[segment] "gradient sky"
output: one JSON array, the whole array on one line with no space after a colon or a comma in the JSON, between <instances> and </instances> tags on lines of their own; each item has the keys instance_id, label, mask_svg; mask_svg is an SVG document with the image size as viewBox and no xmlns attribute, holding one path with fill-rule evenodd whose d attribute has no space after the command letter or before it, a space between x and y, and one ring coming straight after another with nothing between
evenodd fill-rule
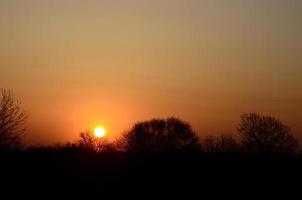
<instances>
[{"instance_id":1,"label":"gradient sky","mask_svg":"<svg viewBox=\"0 0 302 200\"><path fill-rule=\"evenodd\" d=\"M46 1L34 0L0 0L0 87L13 89L16 95L22 102L29 115L26 143L31 144L48 144L76 140L80 131L100 125L107 127L109 136L115 137L131 127L135 122L156 117L176 116L189 121L200 136L225 133L236 133L236 128L241 113L252 111L275 116L290 126L297 137L302 138L302 0L209 0L205 1L199 0L97 0L52 0Z\"/></svg>"}]
</instances>

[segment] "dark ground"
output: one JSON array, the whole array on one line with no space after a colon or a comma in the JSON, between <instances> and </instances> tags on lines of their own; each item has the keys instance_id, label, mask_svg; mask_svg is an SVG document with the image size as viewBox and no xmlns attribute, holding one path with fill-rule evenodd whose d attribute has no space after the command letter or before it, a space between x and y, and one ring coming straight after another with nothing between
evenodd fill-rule
<instances>
[{"instance_id":1,"label":"dark ground","mask_svg":"<svg viewBox=\"0 0 302 200\"><path fill-rule=\"evenodd\" d=\"M37 195L41 197L63 193L74 196L74 195L93 194L101 197L105 195L136 195L142 197L158 196L163 192L167 195L184 195L188 197L195 195L197 199L201 199L206 195L244 195L243 200L253 195L257 196L264 192L268 195L283 195L288 196L300 191L302 180L302 155L268 155L264 156L232 154L219 155L215 154L171 153L135 155L120 152L104 153L100 154L79 150L57 151L40 150L17 153L2 153L0 170L1 182L0 195Z\"/></svg>"}]
</instances>

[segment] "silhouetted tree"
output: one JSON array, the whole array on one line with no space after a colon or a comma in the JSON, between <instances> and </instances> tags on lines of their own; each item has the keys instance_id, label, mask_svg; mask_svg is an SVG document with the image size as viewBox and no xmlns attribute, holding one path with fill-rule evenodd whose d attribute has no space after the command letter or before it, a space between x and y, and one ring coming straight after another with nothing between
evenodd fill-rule
<instances>
[{"instance_id":1,"label":"silhouetted tree","mask_svg":"<svg viewBox=\"0 0 302 200\"><path fill-rule=\"evenodd\" d=\"M114 141L114 145L116 150L122 152L124 152L128 150L128 144L127 140L125 136L127 133L128 132L124 132L123 134Z\"/></svg>"},{"instance_id":2,"label":"silhouetted tree","mask_svg":"<svg viewBox=\"0 0 302 200\"><path fill-rule=\"evenodd\" d=\"M115 144L113 143L108 142L106 139L100 138L95 137L90 130L86 130L86 131L80 133L80 139L78 143L79 145L79 147L89 149L98 152L110 152L115 151Z\"/></svg>"},{"instance_id":3,"label":"silhouetted tree","mask_svg":"<svg viewBox=\"0 0 302 200\"><path fill-rule=\"evenodd\" d=\"M0 109L0 149L5 150L15 150L21 148L22 144L22 138L25 132L25 125L27 117L27 115L25 111L21 108L21 103L17 100L15 99L13 94L11 90L3 89L1 90Z\"/></svg>"},{"instance_id":4,"label":"silhouetted tree","mask_svg":"<svg viewBox=\"0 0 302 200\"><path fill-rule=\"evenodd\" d=\"M240 148L240 146L236 140L230 135L220 135L219 137L209 136L206 137L202 142L202 148L204 152L209 153L232 153L239 152Z\"/></svg>"},{"instance_id":5,"label":"silhouetted tree","mask_svg":"<svg viewBox=\"0 0 302 200\"><path fill-rule=\"evenodd\" d=\"M227 153L234 153L239 151L240 150L240 146L236 140L230 135L222 135L218 138L217 142L217 146L218 152Z\"/></svg>"},{"instance_id":6,"label":"silhouetted tree","mask_svg":"<svg viewBox=\"0 0 302 200\"><path fill-rule=\"evenodd\" d=\"M206 136L204 140L203 140L201 144L203 152L208 153L216 153L216 142L214 137L212 136Z\"/></svg>"},{"instance_id":7,"label":"silhouetted tree","mask_svg":"<svg viewBox=\"0 0 302 200\"><path fill-rule=\"evenodd\" d=\"M133 128L128 132L124 136L127 144L126 148L128 152L138 152L142 153L147 152L165 152L186 151L199 150L200 146L199 140L189 124L176 118L169 118L167 119L155 119L148 121L146 121L135 124Z\"/></svg>"},{"instance_id":8,"label":"silhouetted tree","mask_svg":"<svg viewBox=\"0 0 302 200\"><path fill-rule=\"evenodd\" d=\"M93 150L97 150L95 149L96 144L95 144L96 139L95 138L92 134L90 130L86 130L86 131L80 133L80 138L79 143L78 141L80 147L89 149Z\"/></svg>"},{"instance_id":9,"label":"silhouetted tree","mask_svg":"<svg viewBox=\"0 0 302 200\"><path fill-rule=\"evenodd\" d=\"M241 133L243 140L242 142L244 147L250 152L263 153L288 153L293 152L297 149L298 145L297 141L291 133L290 128L286 126L280 121L270 116L262 116L255 113L248 114L243 114L241 117L241 121L237 130Z\"/></svg>"}]
</instances>

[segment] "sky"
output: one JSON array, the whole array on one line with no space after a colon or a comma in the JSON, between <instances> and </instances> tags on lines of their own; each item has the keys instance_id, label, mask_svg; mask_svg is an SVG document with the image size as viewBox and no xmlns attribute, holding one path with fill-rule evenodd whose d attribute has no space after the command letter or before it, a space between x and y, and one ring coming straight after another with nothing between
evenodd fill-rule
<instances>
[{"instance_id":1,"label":"sky","mask_svg":"<svg viewBox=\"0 0 302 200\"><path fill-rule=\"evenodd\" d=\"M290 126L294 134L302 141L302 6L302 1L298 0L159 0L51 0L47 1L33 0L0 0L0 88L11 88L29 114L25 142L34 145L60 143L77 140L80 131L102 125L107 129L108 137L116 138L137 122L153 118L178 117L190 123L199 136L223 134L236 134L236 128L242 113L251 112L274 116Z\"/></svg>"}]
</instances>

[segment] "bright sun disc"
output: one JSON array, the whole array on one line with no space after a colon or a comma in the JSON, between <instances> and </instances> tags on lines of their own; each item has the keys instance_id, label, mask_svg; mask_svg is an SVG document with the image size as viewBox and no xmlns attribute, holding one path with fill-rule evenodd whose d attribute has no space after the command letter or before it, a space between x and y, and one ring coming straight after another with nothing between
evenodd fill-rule
<instances>
[{"instance_id":1,"label":"bright sun disc","mask_svg":"<svg viewBox=\"0 0 302 200\"><path fill-rule=\"evenodd\" d=\"M106 130L105 129L101 127L97 127L96 129L95 127L94 134L95 136L100 138L105 136L106 132Z\"/></svg>"}]
</instances>

